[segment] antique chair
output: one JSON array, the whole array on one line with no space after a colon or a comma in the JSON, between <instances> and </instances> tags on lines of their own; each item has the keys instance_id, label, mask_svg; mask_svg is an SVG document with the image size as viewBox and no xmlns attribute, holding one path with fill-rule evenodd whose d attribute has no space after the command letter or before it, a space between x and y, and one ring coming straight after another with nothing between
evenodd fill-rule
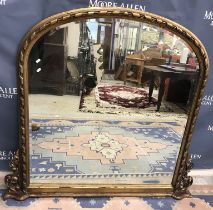
<instances>
[{"instance_id":1,"label":"antique chair","mask_svg":"<svg viewBox=\"0 0 213 210\"><path fill-rule=\"evenodd\" d=\"M140 86L142 82L142 78L143 70L145 65L154 66L162 65L166 63L166 61L163 57L162 59L161 53L159 48L150 48L145 51L136 53L131 55L126 56L126 58L124 66L124 84L126 84L126 81L135 82L136 82L138 86ZM136 66L135 71L136 69L136 76L135 74L133 78L133 74L135 73L131 72L131 69L132 65Z\"/></svg>"}]
</instances>

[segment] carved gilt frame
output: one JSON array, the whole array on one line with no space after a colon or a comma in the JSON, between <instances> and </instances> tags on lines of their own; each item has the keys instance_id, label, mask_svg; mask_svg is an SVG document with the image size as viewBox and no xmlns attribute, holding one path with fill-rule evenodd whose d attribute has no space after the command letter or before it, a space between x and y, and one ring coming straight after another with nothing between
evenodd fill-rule
<instances>
[{"instance_id":1,"label":"carved gilt frame","mask_svg":"<svg viewBox=\"0 0 213 210\"><path fill-rule=\"evenodd\" d=\"M188 188L192 183L192 178L186 175L191 168L188 151L190 144L193 130L198 113L204 88L207 78L209 63L207 53L203 45L195 35L187 29L180 25L170 20L160 16L146 12L123 8L84 8L64 12L54 15L43 20L32 28L26 35L23 40L18 53L17 62L19 101L19 148L10 165L13 173L5 177L5 182L8 188L3 197L4 199L13 198L19 200L23 200L29 197L60 196L141 196L172 196L176 198L182 198L190 195ZM91 18L118 18L144 22L166 29L170 31L178 36L188 43L195 53L199 62L200 72L197 89L189 115L176 166L172 182L170 185L120 185L91 185L56 185L29 185L29 125L28 102L28 60L31 49L38 39L51 29L62 24L74 21L84 20Z\"/></svg>"}]
</instances>

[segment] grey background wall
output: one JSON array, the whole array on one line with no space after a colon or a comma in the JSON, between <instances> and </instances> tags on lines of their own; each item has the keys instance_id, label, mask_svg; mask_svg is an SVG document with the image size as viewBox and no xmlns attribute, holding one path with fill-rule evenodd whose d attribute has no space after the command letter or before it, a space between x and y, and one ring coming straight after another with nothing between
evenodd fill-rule
<instances>
[{"instance_id":1,"label":"grey background wall","mask_svg":"<svg viewBox=\"0 0 213 210\"><path fill-rule=\"evenodd\" d=\"M16 54L18 46L23 36L31 27L44 18L62 11L69 10L76 8L95 6L119 6L142 10L155 13L161 15L181 24L186 27L199 37L205 46L209 55L210 61L210 74L205 91L199 116L195 129L190 150L193 160L195 169L208 169L213 168L213 154L212 150L213 146L213 112L212 108L213 104L213 46L212 42L213 32L213 1L209 0L132 0L102 0L35 0L0 0L0 171L8 170L8 164L11 157L18 145L17 102L16 65Z\"/></svg>"}]
</instances>

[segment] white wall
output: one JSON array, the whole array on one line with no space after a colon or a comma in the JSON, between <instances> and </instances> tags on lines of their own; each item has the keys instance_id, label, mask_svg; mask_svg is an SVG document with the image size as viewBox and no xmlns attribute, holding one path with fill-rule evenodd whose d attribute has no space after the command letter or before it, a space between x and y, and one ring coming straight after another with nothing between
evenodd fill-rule
<instances>
[{"instance_id":1,"label":"white wall","mask_svg":"<svg viewBox=\"0 0 213 210\"><path fill-rule=\"evenodd\" d=\"M80 32L80 25L76 23L72 22L68 24L68 33L67 38L68 52L68 56L73 57L77 57L78 53L79 42Z\"/></svg>"}]
</instances>

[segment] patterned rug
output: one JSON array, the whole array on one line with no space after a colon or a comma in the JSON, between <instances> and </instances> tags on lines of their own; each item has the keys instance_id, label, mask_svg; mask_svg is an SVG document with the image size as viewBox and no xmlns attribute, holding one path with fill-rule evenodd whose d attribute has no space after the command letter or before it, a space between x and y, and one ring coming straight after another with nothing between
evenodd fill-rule
<instances>
[{"instance_id":1,"label":"patterned rug","mask_svg":"<svg viewBox=\"0 0 213 210\"><path fill-rule=\"evenodd\" d=\"M168 197L168 198L138 197L92 197L84 198L86 197L72 198L73 197L67 198L60 197L46 198L30 198L24 201L17 201L10 199L6 201L0 200L0 210L38 210L36 209L44 210L213 210L213 196L195 196L197 197L183 199L178 201ZM0 195L4 192L0 191Z\"/></svg>"},{"instance_id":2,"label":"patterned rug","mask_svg":"<svg viewBox=\"0 0 213 210\"><path fill-rule=\"evenodd\" d=\"M30 147L31 157L30 161L31 179L35 182L48 182L51 180L78 183L78 182L93 183L102 183L104 178L105 183L142 183L149 184L164 183L169 184L171 181L184 129L182 125L176 122L167 121L155 122L132 120L121 121L109 120L89 120L75 119L76 120L32 119L31 124L39 126L38 130L30 132Z\"/></svg>"},{"instance_id":3,"label":"patterned rug","mask_svg":"<svg viewBox=\"0 0 213 210\"><path fill-rule=\"evenodd\" d=\"M97 106L104 107L114 107L121 108L119 107L132 108L138 108L143 109L151 106L155 106L157 104L157 100L153 98L151 99L151 103L149 103L149 98L148 94L146 90L142 88L133 87L121 85L113 85L101 84L96 87L96 96Z\"/></svg>"},{"instance_id":4,"label":"patterned rug","mask_svg":"<svg viewBox=\"0 0 213 210\"><path fill-rule=\"evenodd\" d=\"M82 94L81 99L79 110L82 112L99 113L106 114L104 113L113 114L132 115L132 116L136 115L143 116L157 116L164 117L169 115L173 116L182 117L186 117L186 111L182 108L175 104L170 102L162 102L161 109L160 107L160 112L156 112L156 108L157 100L153 96L150 105L149 103L148 96L148 92L144 89L135 87L103 83L94 88L93 91L88 95Z\"/></svg>"}]
</instances>

